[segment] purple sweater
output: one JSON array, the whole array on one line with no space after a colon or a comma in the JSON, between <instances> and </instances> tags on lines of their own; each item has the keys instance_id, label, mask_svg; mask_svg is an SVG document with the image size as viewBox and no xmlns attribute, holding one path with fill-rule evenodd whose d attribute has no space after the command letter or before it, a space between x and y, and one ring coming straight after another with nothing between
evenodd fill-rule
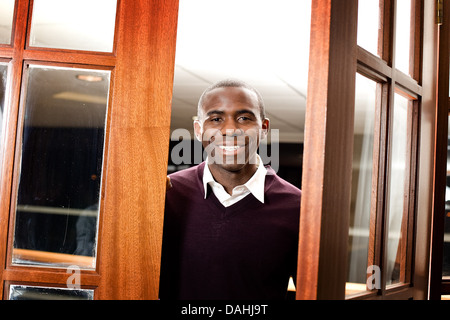
<instances>
[{"instance_id":1,"label":"purple sweater","mask_svg":"<svg viewBox=\"0 0 450 320\"><path fill-rule=\"evenodd\" d=\"M276 175L273 169L269 167L265 182L265 204L261 203L251 194L230 207L224 207L210 189L205 200L202 178L205 163L170 175L172 186L167 192L166 197L160 289L160 299L194 299L285 299L289 277L296 275L297 254L301 191Z\"/></svg>"}]
</instances>

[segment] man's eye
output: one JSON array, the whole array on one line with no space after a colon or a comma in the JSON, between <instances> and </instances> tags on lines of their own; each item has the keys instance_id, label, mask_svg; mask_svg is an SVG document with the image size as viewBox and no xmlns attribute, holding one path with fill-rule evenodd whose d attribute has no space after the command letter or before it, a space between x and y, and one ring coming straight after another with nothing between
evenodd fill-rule
<instances>
[{"instance_id":1,"label":"man's eye","mask_svg":"<svg viewBox=\"0 0 450 320\"><path fill-rule=\"evenodd\" d=\"M221 118L211 118L210 121L214 122L218 122L221 121Z\"/></svg>"}]
</instances>

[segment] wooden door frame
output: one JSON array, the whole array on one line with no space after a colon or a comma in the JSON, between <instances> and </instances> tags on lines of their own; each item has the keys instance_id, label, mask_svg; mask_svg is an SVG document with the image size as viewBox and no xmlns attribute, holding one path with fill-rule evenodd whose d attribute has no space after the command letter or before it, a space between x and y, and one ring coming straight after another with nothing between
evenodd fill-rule
<instances>
[{"instance_id":1,"label":"wooden door frame","mask_svg":"<svg viewBox=\"0 0 450 320\"><path fill-rule=\"evenodd\" d=\"M347 267L347 255L353 145L354 105L357 52L356 40L357 26L357 0L312 0L309 76L305 125L305 132L299 241L299 248L296 299L344 299Z\"/></svg>"},{"instance_id":2,"label":"wooden door frame","mask_svg":"<svg viewBox=\"0 0 450 320\"><path fill-rule=\"evenodd\" d=\"M442 280L443 247L444 243L445 209L445 200L447 168L448 123L449 105L449 87L450 29L450 7L447 2L444 2L443 9L443 24L438 27L437 46L438 46L437 59L437 97L435 113L435 131L434 142L435 150L434 154L433 187L432 220L432 230L430 244L431 249L430 258L430 285L429 298L433 300L440 300L443 288L447 293L450 282Z\"/></svg>"}]
</instances>

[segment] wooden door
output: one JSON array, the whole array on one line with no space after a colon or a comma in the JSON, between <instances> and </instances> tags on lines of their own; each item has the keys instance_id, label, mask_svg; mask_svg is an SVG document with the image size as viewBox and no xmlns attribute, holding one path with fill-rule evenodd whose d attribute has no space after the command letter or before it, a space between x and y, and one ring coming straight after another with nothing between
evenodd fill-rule
<instances>
[{"instance_id":1,"label":"wooden door","mask_svg":"<svg viewBox=\"0 0 450 320\"><path fill-rule=\"evenodd\" d=\"M433 199L432 171L434 166L431 158L434 153L434 126L436 106L436 44L435 3L426 1L375 0L370 2L379 12L379 19L375 21L374 50L370 51L359 43L358 5L366 6L366 1L312 1L311 43L308 93L306 114L297 288L297 299L427 299L428 288L431 218L430 210ZM367 230L363 230L368 244L365 248L366 262L360 271L363 278L357 290L346 290L349 264L349 253L353 248L349 245L350 215L352 196L352 184L355 106L355 74L374 85L372 111L374 122L372 150L374 155L370 160L371 175L367 191ZM407 40L403 47L398 40ZM397 158L400 145L401 157ZM402 112L398 118L399 107ZM377 282L370 283L375 277Z\"/></svg>"},{"instance_id":2,"label":"wooden door","mask_svg":"<svg viewBox=\"0 0 450 320\"><path fill-rule=\"evenodd\" d=\"M96 49L54 45L46 40L37 41L38 22L61 17L57 7L42 12L53 12L53 16L37 18L39 10L46 2L41 0L15 0L11 41L0 44L0 61L8 67L1 160L0 239L0 263L2 267L0 289L3 299L10 299L10 293L21 295L40 287L60 293L62 289L75 286L82 297L97 299L158 299L159 272L167 159L170 128L170 116L175 50L178 1L145 1L135 0L101 1L105 5L113 3L113 35L110 49ZM54 74L85 74L88 70L107 77L107 91L102 98L88 93L93 84L85 85L85 91L73 94L70 89L53 98L83 101L85 107L102 101L107 106L104 116L103 136L96 136L97 156L96 164L100 171L85 178L97 181L99 187L96 207L87 211L96 213L97 223L94 232L96 241L94 258L56 250L46 252L37 245L34 249L19 248L19 210L38 210L39 205L21 204L18 199L29 199L35 204L40 204L36 198L52 198L49 194L38 195L32 190L54 190L44 187L45 181L39 181L33 189L33 179L25 180L24 175L39 177L37 171L53 171L49 156L38 165L36 155L43 152L26 153L23 149L25 145L33 147L49 144L46 148L55 154L67 154L61 149L55 151L54 146L58 140L46 140L44 132L52 131L54 139L62 137L53 129L64 121L73 121L83 114L82 108L60 116L48 130L40 128L33 131L28 130L30 119L37 122L40 112L33 105L31 97L40 94L31 85L47 81L57 87L62 81L54 80ZM84 210L64 205L50 209L46 204L47 210L64 217L67 221ZM69 159L66 168L79 159L86 161L86 153L77 158L75 154L57 159ZM49 110L46 117L41 117L44 122L62 110ZM79 132L74 129L72 133L78 140L72 145L83 145ZM66 195L73 206L74 187ZM70 224L65 224L65 241L70 234ZM40 130L40 142L29 138ZM66 42L70 36L59 35L58 41ZM88 33L102 27L94 23ZM106 9L99 8L97 14L106 14ZM84 185L76 190L82 194ZM35 169L30 171L27 162Z\"/></svg>"}]
</instances>

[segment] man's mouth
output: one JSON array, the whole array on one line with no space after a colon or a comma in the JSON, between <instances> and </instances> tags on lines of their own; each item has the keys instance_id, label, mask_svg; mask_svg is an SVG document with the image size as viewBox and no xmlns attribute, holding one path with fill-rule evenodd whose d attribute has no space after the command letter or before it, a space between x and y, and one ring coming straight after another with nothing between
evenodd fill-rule
<instances>
[{"instance_id":1,"label":"man's mouth","mask_svg":"<svg viewBox=\"0 0 450 320\"><path fill-rule=\"evenodd\" d=\"M230 152L235 151L244 146L235 145L237 146L225 146L221 145L220 147L219 145L219 148L225 151Z\"/></svg>"}]
</instances>

